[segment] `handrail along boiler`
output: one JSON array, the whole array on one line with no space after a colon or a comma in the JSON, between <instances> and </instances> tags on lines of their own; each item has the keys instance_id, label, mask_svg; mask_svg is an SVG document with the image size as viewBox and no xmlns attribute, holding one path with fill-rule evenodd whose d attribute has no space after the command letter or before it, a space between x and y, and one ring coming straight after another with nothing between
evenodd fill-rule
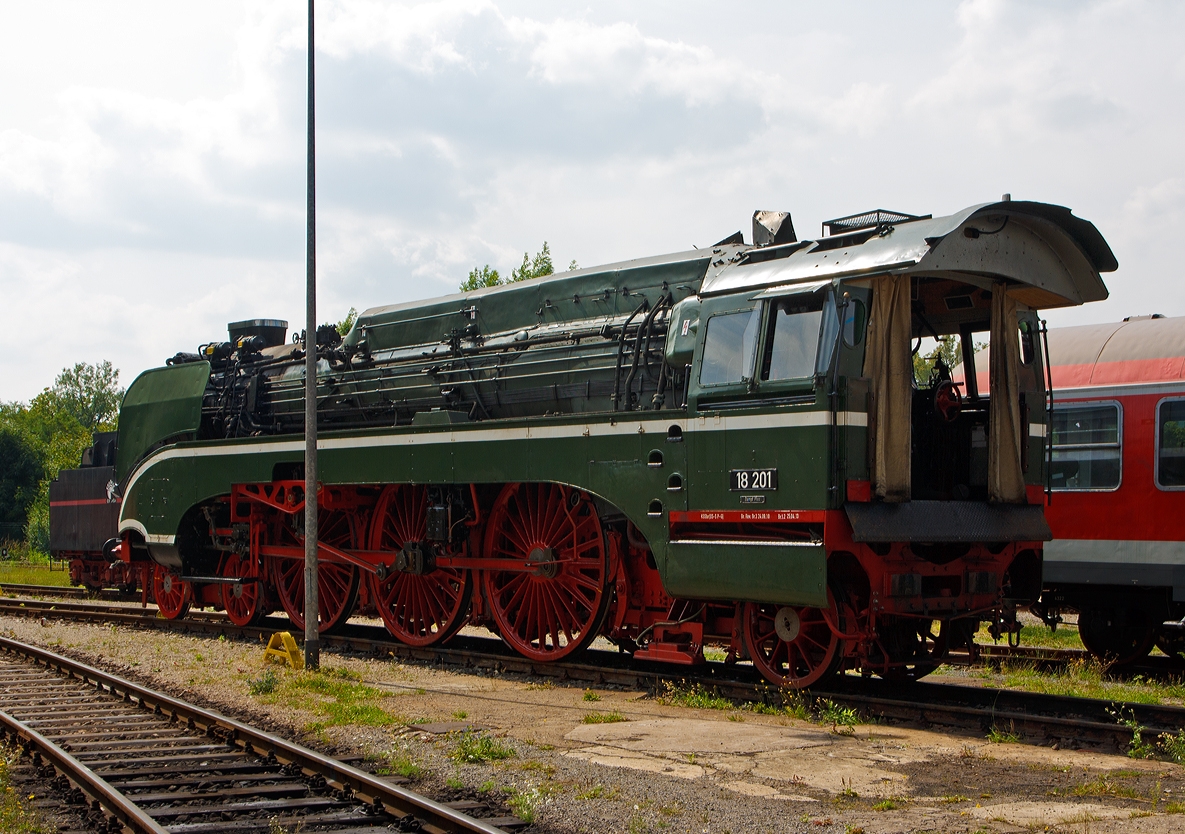
<instances>
[{"instance_id":1,"label":"handrail along boiler","mask_svg":"<svg viewBox=\"0 0 1185 834\"><path fill-rule=\"evenodd\" d=\"M343 340L329 328L318 331L318 410L321 432L320 626L333 629L351 616L361 589L394 636L416 646L445 641L466 623L487 625L523 656L562 659L603 635L641 659L701 663L705 643L727 647L729 661L748 658L777 685L808 686L847 666L890 676L924 675L948 649L966 644L981 619L1004 620L1040 592L1046 423L1043 361L1036 310L1106 298L1100 275L1117 264L1096 228L1059 206L1006 200L936 218L877 211L831 221L820 240L798 240L787 213L757 212L749 245L739 233L710 248L608 265L460 295L366 310ZM153 564L156 599L167 616L182 616L191 604L221 605L240 624L278 607L303 626L302 341L286 342L285 323L257 319L232 325L229 341L202 346L136 378L122 406L116 467L120 505L118 559ZM920 337L946 334L1003 345L984 385L958 385L941 364L932 380L913 381L911 347Z\"/></svg>"}]
</instances>

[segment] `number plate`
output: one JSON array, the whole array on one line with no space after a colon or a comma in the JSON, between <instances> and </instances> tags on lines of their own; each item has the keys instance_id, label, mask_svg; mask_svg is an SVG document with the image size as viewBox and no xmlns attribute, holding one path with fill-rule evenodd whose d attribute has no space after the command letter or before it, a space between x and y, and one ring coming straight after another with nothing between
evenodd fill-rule
<instances>
[{"instance_id":1,"label":"number plate","mask_svg":"<svg viewBox=\"0 0 1185 834\"><path fill-rule=\"evenodd\" d=\"M732 469L729 474L731 491L768 491L777 490L778 481L776 468L764 468L760 469Z\"/></svg>"}]
</instances>

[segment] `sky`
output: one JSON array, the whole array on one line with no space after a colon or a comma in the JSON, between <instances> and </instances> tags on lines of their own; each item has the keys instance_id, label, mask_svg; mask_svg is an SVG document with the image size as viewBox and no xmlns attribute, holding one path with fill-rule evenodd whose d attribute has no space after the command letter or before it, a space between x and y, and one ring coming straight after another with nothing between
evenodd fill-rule
<instances>
[{"instance_id":1,"label":"sky","mask_svg":"<svg viewBox=\"0 0 1185 834\"><path fill-rule=\"evenodd\" d=\"M337 322L347 311L452 293L471 268L487 264L506 272L547 241L557 265L587 266L712 244L741 228L749 237L754 209L789 210L800 237L816 237L823 220L873 208L942 215L1001 196L1063 204L1097 225L1120 260L1108 301L1049 313L1051 326L1112 320L1139 314L1185 315L1185 293L1175 249L1185 217L1185 3L1136 0L788 3L754 2L550 2L321 0L317 6L317 162L319 319ZM304 323L306 6L298 1L0 2L0 401L28 400L74 362L113 361L124 384L178 351L225 338L227 322L260 316Z\"/></svg>"}]
</instances>

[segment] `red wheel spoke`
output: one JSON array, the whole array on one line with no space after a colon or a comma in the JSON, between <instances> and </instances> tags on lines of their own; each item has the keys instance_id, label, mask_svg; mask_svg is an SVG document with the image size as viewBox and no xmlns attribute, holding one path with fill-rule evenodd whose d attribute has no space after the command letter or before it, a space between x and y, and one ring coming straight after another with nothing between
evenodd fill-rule
<instances>
[{"instance_id":1,"label":"red wheel spoke","mask_svg":"<svg viewBox=\"0 0 1185 834\"><path fill-rule=\"evenodd\" d=\"M382 582L372 575L368 579L380 615L388 631L399 640L410 645L427 646L447 640L463 625L468 616L472 587L469 572L448 570L422 576L401 572ZM376 504L369 535L370 549L385 551L394 555L407 543L424 541L427 528L427 491L423 486L387 486Z\"/></svg>"},{"instance_id":2,"label":"red wheel spoke","mask_svg":"<svg viewBox=\"0 0 1185 834\"><path fill-rule=\"evenodd\" d=\"M743 637L755 666L766 678L779 685L800 688L814 685L836 671L843 656L843 645L828 626L828 618L839 623L839 614L829 592L830 612L825 612L819 609L793 607L783 612L781 606L745 603L741 617ZM793 640L782 640L777 630L784 616L787 628L797 623L796 633Z\"/></svg>"},{"instance_id":3,"label":"red wheel spoke","mask_svg":"<svg viewBox=\"0 0 1185 834\"><path fill-rule=\"evenodd\" d=\"M482 572L492 615L504 640L519 653L537 660L559 659L580 650L593 639L609 596L606 592L608 566L604 535L591 500L583 494L554 484L506 485L490 511L486 527L484 555L493 558L527 558L540 551L553 553L550 560L533 562L529 572L491 570Z\"/></svg>"}]
</instances>

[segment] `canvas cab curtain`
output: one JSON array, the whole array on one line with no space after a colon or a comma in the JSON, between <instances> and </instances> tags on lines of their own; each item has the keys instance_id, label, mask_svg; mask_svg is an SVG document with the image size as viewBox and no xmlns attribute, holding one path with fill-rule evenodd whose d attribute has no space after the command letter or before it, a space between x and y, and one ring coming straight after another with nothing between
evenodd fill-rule
<instances>
[{"instance_id":1,"label":"canvas cab curtain","mask_svg":"<svg viewBox=\"0 0 1185 834\"><path fill-rule=\"evenodd\" d=\"M911 491L911 414L913 377L911 347L911 278L906 276L885 276L874 279L863 375L870 380L872 421L870 466L873 491L878 498L888 502L908 502Z\"/></svg>"},{"instance_id":2,"label":"canvas cab curtain","mask_svg":"<svg viewBox=\"0 0 1185 834\"><path fill-rule=\"evenodd\" d=\"M1025 432L1020 420L1019 395L1019 349L1017 303L1007 295L1007 285L1001 282L993 285L990 324L989 379L990 391L988 433L988 497L992 503L1026 503L1026 497L1021 458L1021 447Z\"/></svg>"}]
</instances>

